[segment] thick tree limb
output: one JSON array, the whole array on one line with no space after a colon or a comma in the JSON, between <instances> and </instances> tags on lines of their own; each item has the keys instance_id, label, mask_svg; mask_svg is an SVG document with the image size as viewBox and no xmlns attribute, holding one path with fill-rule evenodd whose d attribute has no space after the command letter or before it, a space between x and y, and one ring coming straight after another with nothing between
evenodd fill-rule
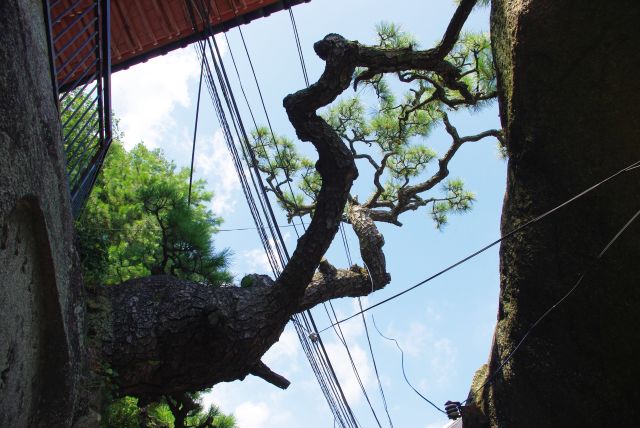
<instances>
[{"instance_id":1,"label":"thick tree limb","mask_svg":"<svg viewBox=\"0 0 640 428\"><path fill-rule=\"evenodd\" d=\"M167 276L153 276L130 281L103 289L108 302L108 319L109 333L103 340L103 355L117 374L122 393L152 399L162 395L201 390L219 382L243 379L248 374L256 375L281 388L287 388L288 382L284 377L273 372L259 360L262 356L278 339L290 316L334 298L363 296L383 287L389 282L388 274L373 284L366 270L355 266L350 270L338 270L323 263L323 268L314 275L297 306L282 320L283 288L259 283L251 288L229 287L215 288Z\"/></svg>"},{"instance_id":2,"label":"thick tree limb","mask_svg":"<svg viewBox=\"0 0 640 428\"><path fill-rule=\"evenodd\" d=\"M294 310L312 278L314 272L337 232L352 183L358 174L352 154L329 124L315 113L317 109L330 103L348 87L355 69L353 62L353 49L341 36L330 35L314 45L316 51L326 62L326 68L318 81L307 88L284 98L284 106L300 140L312 142L318 153L319 158L316 164L316 168L322 179L322 186L318 195L314 216L306 232L299 240L296 249L275 286L287 288L288 304L285 309Z\"/></svg>"},{"instance_id":3,"label":"thick tree limb","mask_svg":"<svg viewBox=\"0 0 640 428\"><path fill-rule=\"evenodd\" d=\"M292 314L336 297L365 295L386 285L390 281L382 251L384 240L374 224L373 211L354 203L346 213L359 238L362 257L368 269L337 270L321 260L337 232L353 181L358 174L352 153L339 136L315 111L330 103L348 87L357 66L364 66L377 72L394 71L402 69L430 69L446 75L455 69L444 59L475 1L463 0L440 45L434 49L422 52L384 50L366 47L331 33L313 46L318 54L327 63L321 78L309 87L285 98L284 105L299 138L312 143L318 152L316 168L322 180L311 222L279 279L270 285L267 281L248 288L232 287L215 288L166 276L151 276L104 288L102 316L93 328L101 336L104 361L117 373L115 379L122 393L149 399L203 389L220 382L242 379L249 374L257 375L283 389L289 382L261 363L261 357L278 339ZM320 264L320 271L314 274Z\"/></svg>"},{"instance_id":4,"label":"thick tree limb","mask_svg":"<svg viewBox=\"0 0 640 428\"><path fill-rule=\"evenodd\" d=\"M461 30L477 0L462 0L459 5L446 30L440 43L435 48L422 51L414 51L410 48L406 49L388 49L363 46L356 42L351 42L360 47L356 65L368 68L354 80L354 87L361 81L372 79L378 74L409 70L428 70L436 72L446 79L451 76L450 82L455 83L459 74L456 67L443 59L449 53L458 39Z\"/></svg>"},{"instance_id":5,"label":"thick tree limb","mask_svg":"<svg viewBox=\"0 0 640 428\"><path fill-rule=\"evenodd\" d=\"M349 84L355 68L352 49L338 36L329 36L315 46L326 60L327 66L319 81L307 88L284 99L287 112L300 138L313 143L320 155L316 167L323 180L313 219L280 277L273 286L211 288L166 276L156 276L134 280L105 289L105 297L110 306L103 346L104 357L117 373L121 392L142 397L149 397L202 389L219 382L240 379L251 373L258 374L282 386L286 383L260 363L260 358L278 338L292 314L298 311L315 270L337 232L351 186L358 173L351 152L328 124L314 113L316 109L334 100ZM320 301L322 294L316 293L317 298L306 301Z\"/></svg>"},{"instance_id":6,"label":"thick tree limb","mask_svg":"<svg viewBox=\"0 0 640 428\"><path fill-rule=\"evenodd\" d=\"M117 374L122 393L152 399L159 396L199 390L220 382L242 379L248 374L256 375L281 388L287 388L288 382L284 377L273 372L259 360L262 356L277 340L291 315L334 298L363 296L383 287L391 281L386 269L382 249L385 241L368 214L368 209L353 205L349 210L349 217L359 237L362 257L369 270L355 266L348 270L338 270L325 261L320 262L318 271L303 291L303 295L289 311L283 309L283 303L291 300L288 294L291 289L268 280L256 281L250 288L230 287L217 288L182 280L169 276L154 276L133 280L103 289L107 307L105 323L109 334L103 338L103 354Z\"/></svg>"}]
</instances>

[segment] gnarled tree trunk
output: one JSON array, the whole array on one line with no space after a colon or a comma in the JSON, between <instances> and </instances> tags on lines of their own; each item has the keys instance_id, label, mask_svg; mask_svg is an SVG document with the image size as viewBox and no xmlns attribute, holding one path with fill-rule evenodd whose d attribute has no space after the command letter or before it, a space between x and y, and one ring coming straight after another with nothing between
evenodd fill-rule
<instances>
[{"instance_id":1,"label":"gnarled tree trunk","mask_svg":"<svg viewBox=\"0 0 640 428\"><path fill-rule=\"evenodd\" d=\"M274 373L260 361L261 356L275 343L292 315L334 297L366 295L372 291L368 273L363 269L337 270L324 261L319 272L315 272L337 231L352 184L357 172L352 154L332 128L314 112L332 101L350 85L356 65L357 45L336 36L329 36L315 45L316 50L328 65L317 83L284 99L284 105L300 139L313 143L320 156L316 166L323 180L313 219L279 278L274 282L257 284L249 288L224 287L213 288L166 276L155 276L133 280L103 290L94 332L101 344L102 358L117 375L115 379L121 392L147 399L169 394L200 390L222 381L242 379L248 374L259 376L280 387L286 388L290 382ZM375 270L379 289L390 281L384 265L384 256L371 254L381 251L381 245L373 245L362 249L363 260L377 260ZM371 241L364 235L378 233L374 225L361 230L360 237L365 241Z\"/></svg>"},{"instance_id":2,"label":"gnarled tree trunk","mask_svg":"<svg viewBox=\"0 0 640 428\"><path fill-rule=\"evenodd\" d=\"M532 323L575 284L581 272L590 268L580 287L539 325L491 385L472 396L488 420L466 418L464 427L637 426L640 339L637 327L640 303L640 265L636 260L640 250L640 222L636 221L595 266L594 258L640 207L639 190L640 168L627 173L506 242L501 246L501 288L498 322L487 372L493 373L525 333ZM556 0L492 0L492 40L499 78L500 106L509 156L508 181L502 220L503 233L553 207L640 158L640 106L634 97L640 92L638 43L640 39L640 3L634 0L616 2ZM480 374L472 390L487 378Z\"/></svg>"},{"instance_id":3,"label":"gnarled tree trunk","mask_svg":"<svg viewBox=\"0 0 640 428\"><path fill-rule=\"evenodd\" d=\"M372 211L356 204L346 213L360 241L361 255L370 270L354 267L348 270L338 270L321 260L333 239L342 220L352 183L357 175L353 154L327 122L315 113L318 109L332 102L350 85L357 66L366 68L359 79L381 73L411 69L430 70L440 74L446 85L458 89L462 75L446 58L476 0L462 0L441 42L436 48L423 51L408 49L384 49L367 47L332 33L314 45L315 52L327 63L321 78L309 87L285 98L284 106L299 138L312 143L318 152L316 167L323 181L316 202L313 218L282 274L275 282L257 284L249 288L211 288L166 276L156 276L134 280L103 290L101 316L93 332L100 342L104 360L117 374L116 380L121 392L147 399L201 389L222 381L242 379L248 374L257 375L280 387L288 387L288 381L265 366L259 359L279 337L291 315L334 297L366 295L390 282L382 249L384 242L373 221ZM446 175L446 159L440 165L441 173Z\"/></svg>"}]
</instances>

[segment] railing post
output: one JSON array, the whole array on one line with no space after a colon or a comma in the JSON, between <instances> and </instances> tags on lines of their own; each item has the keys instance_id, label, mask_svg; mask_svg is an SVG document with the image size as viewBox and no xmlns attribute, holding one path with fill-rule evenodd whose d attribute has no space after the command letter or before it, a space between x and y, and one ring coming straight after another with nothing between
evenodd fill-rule
<instances>
[{"instance_id":1,"label":"railing post","mask_svg":"<svg viewBox=\"0 0 640 428\"><path fill-rule=\"evenodd\" d=\"M103 72L102 76L103 80L104 105L105 117L105 137L104 141L106 144L105 151L111 143L112 135L111 100L111 36L110 13L110 0L102 0L102 24L103 32L102 36L103 66Z\"/></svg>"},{"instance_id":2,"label":"railing post","mask_svg":"<svg viewBox=\"0 0 640 428\"><path fill-rule=\"evenodd\" d=\"M103 144L105 135L105 122L104 97L103 88L104 66L103 59L104 61L103 46L104 32L102 15L104 11L102 6L103 1L99 0L95 0L95 14L97 15L96 26L96 36L97 36L95 53L96 52L98 61L96 65L97 69L97 82L96 80L98 91L98 108L99 130L100 148Z\"/></svg>"},{"instance_id":3,"label":"railing post","mask_svg":"<svg viewBox=\"0 0 640 428\"><path fill-rule=\"evenodd\" d=\"M49 0L43 0L43 11L47 32L47 42L50 55L50 70L52 82L53 95L55 104L59 108L58 88L57 73L55 63L55 46L53 42L51 9Z\"/></svg>"}]
</instances>

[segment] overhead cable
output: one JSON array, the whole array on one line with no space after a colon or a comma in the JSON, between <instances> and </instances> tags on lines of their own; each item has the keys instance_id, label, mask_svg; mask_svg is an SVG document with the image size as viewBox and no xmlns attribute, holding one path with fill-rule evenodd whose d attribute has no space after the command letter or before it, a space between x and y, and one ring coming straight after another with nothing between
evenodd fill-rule
<instances>
[{"instance_id":1,"label":"overhead cable","mask_svg":"<svg viewBox=\"0 0 640 428\"><path fill-rule=\"evenodd\" d=\"M312 347L315 346L321 361L327 366L325 372L329 376L330 382L336 389L339 394L339 397L343 402L341 407L346 411L346 418L352 422L358 424L347 402L341 387L336 376L325 348L321 340L317 340L312 343ZM276 139L258 80L256 72L243 34L241 28L238 28L242 41L252 72L269 128L275 149L278 155L280 154ZM311 312L307 310L302 314L296 315L305 318L309 320L302 319L309 324L308 327L313 326L313 330L317 332L316 325ZM293 193L291 185L291 179L288 174L288 171L285 170L285 175L290 192ZM308 337L299 337L301 341L307 341ZM294 222L294 229L298 238L299 235ZM302 222L303 229L306 230L303 220ZM288 253L286 256L288 262ZM239 72L238 77L240 81Z\"/></svg>"},{"instance_id":2,"label":"overhead cable","mask_svg":"<svg viewBox=\"0 0 640 428\"><path fill-rule=\"evenodd\" d=\"M590 187L551 209L530 220L515 228L501 237L497 239L458 261L427 278L387 298L337 322L342 323L351 319L361 314L397 298L429 282L445 273L470 260L494 246L518 233L587 194L609 181L640 166L640 161L636 161L630 165L618 171ZM333 327L333 325L329 325L318 332L322 333Z\"/></svg>"},{"instance_id":3,"label":"overhead cable","mask_svg":"<svg viewBox=\"0 0 640 428\"><path fill-rule=\"evenodd\" d=\"M198 87L198 91L196 107L195 122L193 135L193 139L191 159L189 180L188 199L188 206L192 205L191 204L192 183L193 175L193 170L195 153L199 114L202 85L204 68L204 63L205 59L203 55L201 62L200 75Z\"/></svg>"},{"instance_id":4,"label":"overhead cable","mask_svg":"<svg viewBox=\"0 0 640 428\"><path fill-rule=\"evenodd\" d=\"M554 310L560 305L579 287L586 275L598 265L604 255L613 244L636 219L640 214L640 208L624 225L605 246L595 258L594 262L589 265L579 276L575 283L561 298L552 305L531 325L516 345L502 361L495 371L489 376L485 382L474 391L474 395L490 384L512 358L534 329L543 320ZM463 404L467 401L466 399Z\"/></svg>"},{"instance_id":5,"label":"overhead cable","mask_svg":"<svg viewBox=\"0 0 640 428\"><path fill-rule=\"evenodd\" d=\"M256 72L241 28L239 26L238 29L242 42L254 79L261 103L267 122L270 133L277 156L283 158L281 154L268 112L260 86L258 81ZM292 179L289 175L289 171L285 168L282 168L285 174L285 178L290 192L293 196L293 190L291 184ZM306 232L306 228L301 216L302 227ZM293 227L298 238L300 237L296 227ZM298 208L294 197L293 202L296 209Z\"/></svg>"},{"instance_id":6,"label":"overhead cable","mask_svg":"<svg viewBox=\"0 0 640 428\"><path fill-rule=\"evenodd\" d=\"M216 86L209 63L208 58L205 62L207 75L207 85L219 118L228 147L230 151L248 203L271 265L276 277L288 260L288 254L281 234L278 228L272 209L259 173L250 169L250 175L256 189L265 219L273 237L272 241L266 238L264 224L255 204L239 161L239 157ZM355 427L359 425L346 399L321 341L302 345L312 365L327 399L335 420L340 421L342 426ZM207 54L206 47L208 47L215 72L218 78L219 85L242 149L250 156L254 156L247 137L226 73L220 52L212 32L210 24L207 20L204 28L208 33L207 39L199 45L199 54L206 58ZM308 329L318 330L309 312L301 316L295 314L306 324ZM200 7L196 6L203 21L209 13L200 1ZM186 2L196 28L191 0ZM298 332L301 322L294 322ZM253 157L252 162L254 167L258 164ZM305 334L301 340L309 340ZM275 254L271 247L275 243ZM254 180L260 182L259 187Z\"/></svg>"},{"instance_id":7,"label":"overhead cable","mask_svg":"<svg viewBox=\"0 0 640 428\"><path fill-rule=\"evenodd\" d=\"M346 339L341 327L339 324L334 327L334 331L339 340L343 345L345 349L352 368L354 372L356 379L363 394L378 426L382 428L381 424L365 388L361 377L354 361L350 350L346 342ZM329 302L329 305L333 314L333 318L337 320L337 316L334 308L331 302ZM327 305L324 305L325 310L330 321L333 319L327 308Z\"/></svg>"},{"instance_id":8,"label":"overhead cable","mask_svg":"<svg viewBox=\"0 0 640 428\"><path fill-rule=\"evenodd\" d=\"M380 336L390 341L394 342L401 354L401 365L402 371L405 381L411 388L416 394L438 411L446 415L446 412L439 407L417 390L409 380L406 374L404 363L404 353L397 340L393 338L388 337L383 334L378 327L373 316L372 315L372 320L375 328Z\"/></svg>"},{"instance_id":9,"label":"overhead cable","mask_svg":"<svg viewBox=\"0 0 640 428\"><path fill-rule=\"evenodd\" d=\"M389 412L383 387L380 379L375 356L370 338L366 319L363 314L362 318L371 357L374 367L379 390L383 404L384 409L390 426L393 428L393 423ZM302 72L306 87L309 87L309 80L305 60L295 18L292 10L290 7L289 14ZM377 423L380 427L380 423L362 382L358 370L351 357L351 352L343 334L341 341L349 357L353 371L359 383L361 389ZM339 229L349 266L353 265L351 254L344 226L340 221ZM332 303L328 303L337 322L337 317ZM333 322L329 314L326 302L323 306L329 317L329 322ZM361 297L356 298L362 311L362 306ZM341 334L341 328L339 328Z\"/></svg>"}]
</instances>

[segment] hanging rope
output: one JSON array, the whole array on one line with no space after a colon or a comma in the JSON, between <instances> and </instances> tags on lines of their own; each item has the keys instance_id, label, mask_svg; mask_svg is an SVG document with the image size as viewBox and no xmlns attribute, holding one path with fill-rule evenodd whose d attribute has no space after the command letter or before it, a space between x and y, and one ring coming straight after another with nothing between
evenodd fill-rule
<instances>
[{"instance_id":1,"label":"hanging rope","mask_svg":"<svg viewBox=\"0 0 640 428\"><path fill-rule=\"evenodd\" d=\"M377 325L374 318L372 316L372 320L375 328L380 336L390 341L394 342L401 354L401 365L402 371L405 381L411 388L416 394L438 411L446 415L446 412L440 408L430 400L421 393L412 385L407 376L404 365L404 353L402 349L396 339L385 336L380 330Z\"/></svg>"}]
</instances>

